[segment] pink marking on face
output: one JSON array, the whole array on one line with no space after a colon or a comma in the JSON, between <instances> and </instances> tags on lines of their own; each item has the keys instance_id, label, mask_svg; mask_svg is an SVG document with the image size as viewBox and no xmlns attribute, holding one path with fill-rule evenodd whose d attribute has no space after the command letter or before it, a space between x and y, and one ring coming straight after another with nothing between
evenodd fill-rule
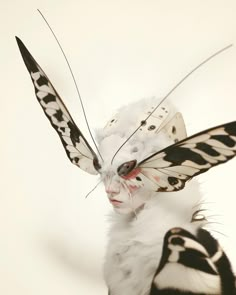
<instances>
[{"instance_id":1,"label":"pink marking on face","mask_svg":"<svg viewBox=\"0 0 236 295\"><path fill-rule=\"evenodd\" d=\"M132 193L138 189L138 186L132 185L128 185L129 191Z\"/></svg>"},{"instance_id":2,"label":"pink marking on face","mask_svg":"<svg viewBox=\"0 0 236 295\"><path fill-rule=\"evenodd\" d=\"M124 176L122 176L122 178L127 180L135 178L141 171L141 168L137 168L133 170L128 174Z\"/></svg>"}]
</instances>

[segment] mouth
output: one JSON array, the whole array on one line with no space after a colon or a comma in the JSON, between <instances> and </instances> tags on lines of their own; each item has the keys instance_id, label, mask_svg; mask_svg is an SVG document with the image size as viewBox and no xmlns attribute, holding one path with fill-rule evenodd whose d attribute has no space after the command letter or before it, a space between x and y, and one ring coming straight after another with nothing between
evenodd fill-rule
<instances>
[{"instance_id":1,"label":"mouth","mask_svg":"<svg viewBox=\"0 0 236 295\"><path fill-rule=\"evenodd\" d=\"M110 203L115 206L117 206L123 203L124 202L114 199L109 199Z\"/></svg>"}]
</instances>

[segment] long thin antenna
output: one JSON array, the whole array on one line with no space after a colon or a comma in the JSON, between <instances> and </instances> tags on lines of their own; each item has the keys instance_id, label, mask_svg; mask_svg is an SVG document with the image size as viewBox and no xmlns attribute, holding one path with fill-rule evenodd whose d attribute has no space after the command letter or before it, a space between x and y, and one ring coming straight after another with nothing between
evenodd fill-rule
<instances>
[{"instance_id":1,"label":"long thin antenna","mask_svg":"<svg viewBox=\"0 0 236 295\"><path fill-rule=\"evenodd\" d=\"M118 149L114 155L111 161L111 165L113 163L114 159L123 146L127 143L134 134L138 131L141 126L145 125L147 120L166 99L181 85L187 78L202 66L215 57L228 49L234 45L232 44L229 45L221 49L210 56L199 64L188 73L171 89L164 97L160 102L147 117L143 120L142 120L140 124L135 130L124 142Z\"/></svg>"},{"instance_id":2,"label":"long thin antenna","mask_svg":"<svg viewBox=\"0 0 236 295\"><path fill-rule=\"evenodd\" d=\"M57 37L52 28L42 13L38 8L37 10L43 19L46 24L53 35L64 57L70 72L79 98L83 113L88 130L94 144L98 153L102 160L103 160L102 156L100 152L93 136L88 122L85 110L78 86L76 81L71 67L67 57Z\"/></svg>"},{"instance_id":3,"label":"long thin antenna","mask_svg":"<svg viewBox=\"0 0 236 295\"><path fill-rule=\"evenodd\" d=\"M87 198L97 187L101 184L102 180L101 180L92 188L94 189L92 189L86 194L85 198Z\"/></svg>"}]
</instances>

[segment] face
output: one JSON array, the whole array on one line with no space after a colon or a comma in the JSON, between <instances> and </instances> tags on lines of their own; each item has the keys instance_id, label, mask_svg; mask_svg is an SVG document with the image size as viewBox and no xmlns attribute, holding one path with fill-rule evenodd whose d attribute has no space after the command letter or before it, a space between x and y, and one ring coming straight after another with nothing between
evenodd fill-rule
<instances>
[{"instance_id":1,"label":"face","mask_svg":"<svg viewBox=\"0 0 236 295\"><path fill-rule=\"evenodd\" d=\"M111 204L116 212L122 214L128 214L132 213L134 214L139 211L146 202L150 199L153 194L153 188L151 187L151 183L146 184L140 173L142 169L138 167L138 163L153 152L153 148L154 144L149 141L143 142L138 140L127 142L123 147L124 138L115 134L112 134L103 138L99 145L99 149L103 157L103 161L101 161L101 167L99 171L102 180L104 184L106 193ZM116 153L120 146L122 147L117 156ZM154 145L158 148L157 144Z\"/></svg>"},{"instance_id":2,"label":"face","mask_svg":"<svg viewBox=\"0 0 236 295\"><path fill-rule=\"evenodd\" d=\"M144 187L140 186L135 186L129 181L133 176L134 178L136 173L134 168L132 175L126 178L118 175L117 171L107 171L104 173L102 173L102 178L108 198L114 209L118 213L123 214L136 213L150 198L151 193L147 191Z\"/></svg>"}]
</instances>

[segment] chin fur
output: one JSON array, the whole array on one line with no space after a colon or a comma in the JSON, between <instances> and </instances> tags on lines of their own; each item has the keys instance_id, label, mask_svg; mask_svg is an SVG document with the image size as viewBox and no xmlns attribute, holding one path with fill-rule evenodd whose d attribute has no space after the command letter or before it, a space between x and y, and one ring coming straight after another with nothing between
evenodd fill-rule
<instances>
[{"instance_id":1,"label":"chin fur","mask_svg":"<svg viewBox=\"0 0 236 295\"><path fill-rule=\"evenodd\" d=\"M163 238L168 230L174 227L181 227L194 234L203 223L191 223L191 219L194 212L199 209L200 195L199 187L197 182L193 180L187 184L184 190L178 192L164 193L153 193L152 197L145 204L139 211L136 216L132 213L126 215L122 215L114 212L111 216L111 226L109 234L109 241L106 254L104 270L106 282L110 290L112 295L128 294L131 295L144 295L149 294L152 280L161 258L163 242Z\"/></svg>"}]
</instances>

